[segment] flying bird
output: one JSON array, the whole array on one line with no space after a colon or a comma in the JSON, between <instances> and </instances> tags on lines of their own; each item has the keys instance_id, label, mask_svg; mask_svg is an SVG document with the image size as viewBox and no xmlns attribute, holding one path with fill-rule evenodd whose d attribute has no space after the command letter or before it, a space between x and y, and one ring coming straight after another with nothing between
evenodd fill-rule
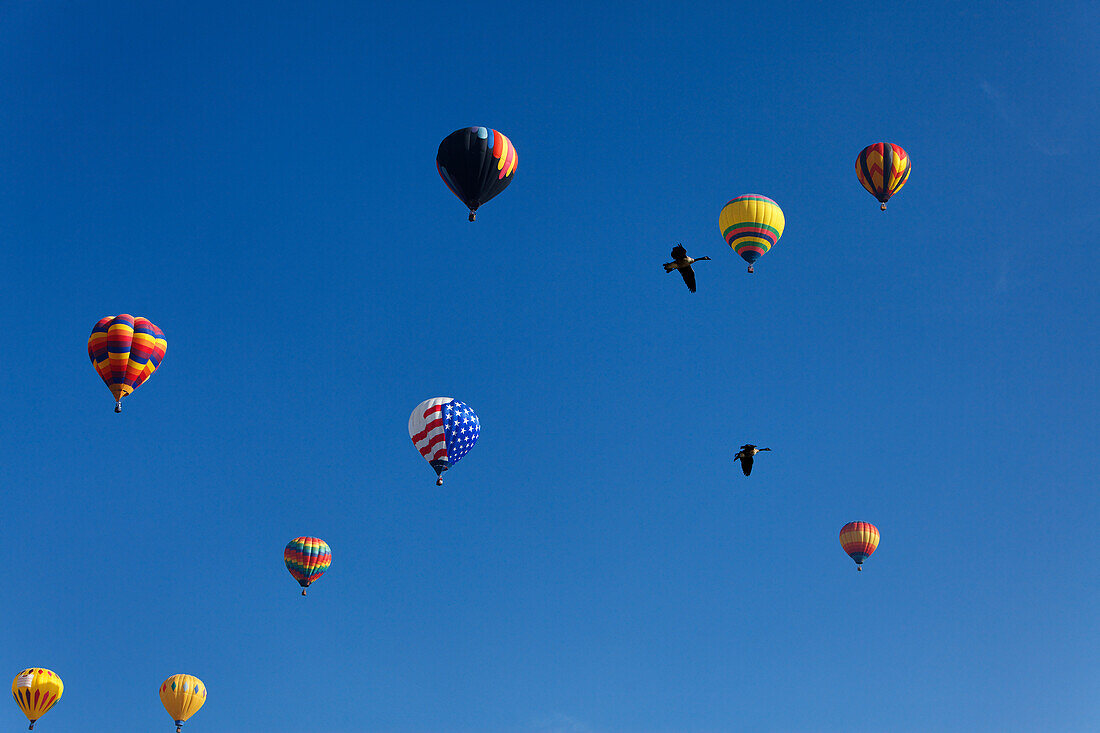
<instances>
[{"instance_id":1,"label":"flying bird","mask_svg":"<svg viewBox=\"0 0 1100 733\"><path fill-rule=\"evenodd\" d=\"M770 451L770 448L758 448L750 443L742 446L739 452L735 455L734 460L740 460L744 475L749 476L751 472L755 455L762 451Z\"/></svg>"},{"instance_id":2,"label":"flying bird","mask_svg":"<svg viewBox=\"0 0 1100 733\"><path fill-rule=\"evenodd\" d=\"M690 292L696 293L696 284L695 275L691 265L695 262L711 259L709 257L693 258L687 256L686 250L680 243L671 250L671 255L673 262L664 264L666 274L678 269L682 277Z\"/></svg>"}]
</instances>

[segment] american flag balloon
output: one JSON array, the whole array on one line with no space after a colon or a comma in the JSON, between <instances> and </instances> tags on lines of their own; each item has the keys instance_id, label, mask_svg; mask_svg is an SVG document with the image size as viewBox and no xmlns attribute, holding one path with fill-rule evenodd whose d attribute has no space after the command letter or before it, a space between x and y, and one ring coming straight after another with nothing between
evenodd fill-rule
<instances>
[{"instance_id":1,"label":"american flag balloon","mask_svg":"<svg viewBox=\"0 0 1100 733\"><path fill-rule=\"evenodd\" d=\"M466 404L449 397L438 397L423 401L413 410L408 423L409 434L415 446L436 472L438 477L437 485L443 485L442 474L465 455L475 445L480 433L479 420L475 412Z\"/></svg>"}]
</instances>

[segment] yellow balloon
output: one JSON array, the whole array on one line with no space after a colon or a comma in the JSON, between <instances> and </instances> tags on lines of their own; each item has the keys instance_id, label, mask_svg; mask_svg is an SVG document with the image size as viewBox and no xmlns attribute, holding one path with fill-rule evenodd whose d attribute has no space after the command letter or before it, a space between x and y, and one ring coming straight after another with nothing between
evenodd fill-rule
<instances>
[{"instance_id":1,"label":"yellow balloon","mask_svg":"<svg viewBox=\"0 0 1100 733\"><path fill-rule=\"evenodd\" d=\"M749 264L748 273L754 272L753 264L759 257L768 252L781 236L785 226L785 217L779 206L770 198L757 194L744 194L733 199L725 205L720 213L720 229L729 246Z\"/></svg>"},{"instance_id":2,"label":"yellow balloon","mask_svg":"<svg viewBox=\"0 0 1100 733\"><path fill-rule=\"evenodd\" d=\"M160 689L160 698L163 705L177 725L177 733L180 733L183 723L202 707L206 700L207 693L206 686L196 677L184 674L176 674L165 680Z\"/></svg>"},{"instance_id":3,"label":"yellow balloon","mask_svg":"<svg viewBox=\"0 0 1100 733\"><path fill-rule=\"evenodd\" d=\"M29 729L33 730L35 722L56 703L63 693L64 685L58 675L50 670L42 668L29 668L20 672L14 679L12 685L12 694L20 708L30 722Z\"/></svg>"}]
</instances>

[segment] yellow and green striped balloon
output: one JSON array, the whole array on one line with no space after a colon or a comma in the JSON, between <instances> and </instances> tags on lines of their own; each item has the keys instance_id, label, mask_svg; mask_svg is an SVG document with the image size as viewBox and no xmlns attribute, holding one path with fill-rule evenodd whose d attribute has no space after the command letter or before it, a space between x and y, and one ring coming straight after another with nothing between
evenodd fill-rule
<instances>
[{"instance_id":1,"label":"yellow and green striped balloon","mask_svg":"<svg viewBox=\"0 0 1100 733\"><path fill-rule=\"evenodd\" d=\"M784 214L778 205L770 198L757 194L744 194L733 199L724 206L720 214L720 229L728 245L749 264L748 273L754 272L753 263L761 256L769 251L783 233L785 222Z\"/></svg>"}]
</instances>

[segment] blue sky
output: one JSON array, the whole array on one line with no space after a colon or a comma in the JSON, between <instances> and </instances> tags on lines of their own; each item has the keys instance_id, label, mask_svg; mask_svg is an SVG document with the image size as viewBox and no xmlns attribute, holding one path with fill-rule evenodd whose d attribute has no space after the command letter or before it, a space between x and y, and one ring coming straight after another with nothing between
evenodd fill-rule
<instances>
[{"instance_id":1,"label":"blue sky","mask_svg":"<svg viewBox=\"0 0 1100 733\"><path fill-rule=\"evenodd\" d=\"M516 4L218 3L48 3L19 0L0 5L0 224L13 370L4 384L0 462L9 553L0 670L46 665L64 678L66 693L38 730L172 730L156 689L173 672L196 674L209 686L209 701L184 730L225 732L686 733L739 730L1064 731L1100 728L1098 474L1096 133L1100 19L1093 3L757 4ZM471 223L432 165L439 140L467 124L501 129L519 150L517 179ZM123 312L147 316L167 333L167 358L120 414L87 360L85 342L96 319ZM404 430L411 408L437 394L458 397L479 412L483 435L440 490ZM786 212L786 233L750 276L717 231L720 206L747 191L772 196ZM859 149L884 139L912 155L913 175L884 215L855 179ZM284 543L304 533L328 540L334 564L304 600L281 562ZM877 523L883 541L860 575L838 546L839 527L856 518ZM659 267L678 240L699 257L697 295ZM747 479L730 460L742 442L771 446ZM10 703L2 725L24 724Z\"/></svg>"}]
</instances>

